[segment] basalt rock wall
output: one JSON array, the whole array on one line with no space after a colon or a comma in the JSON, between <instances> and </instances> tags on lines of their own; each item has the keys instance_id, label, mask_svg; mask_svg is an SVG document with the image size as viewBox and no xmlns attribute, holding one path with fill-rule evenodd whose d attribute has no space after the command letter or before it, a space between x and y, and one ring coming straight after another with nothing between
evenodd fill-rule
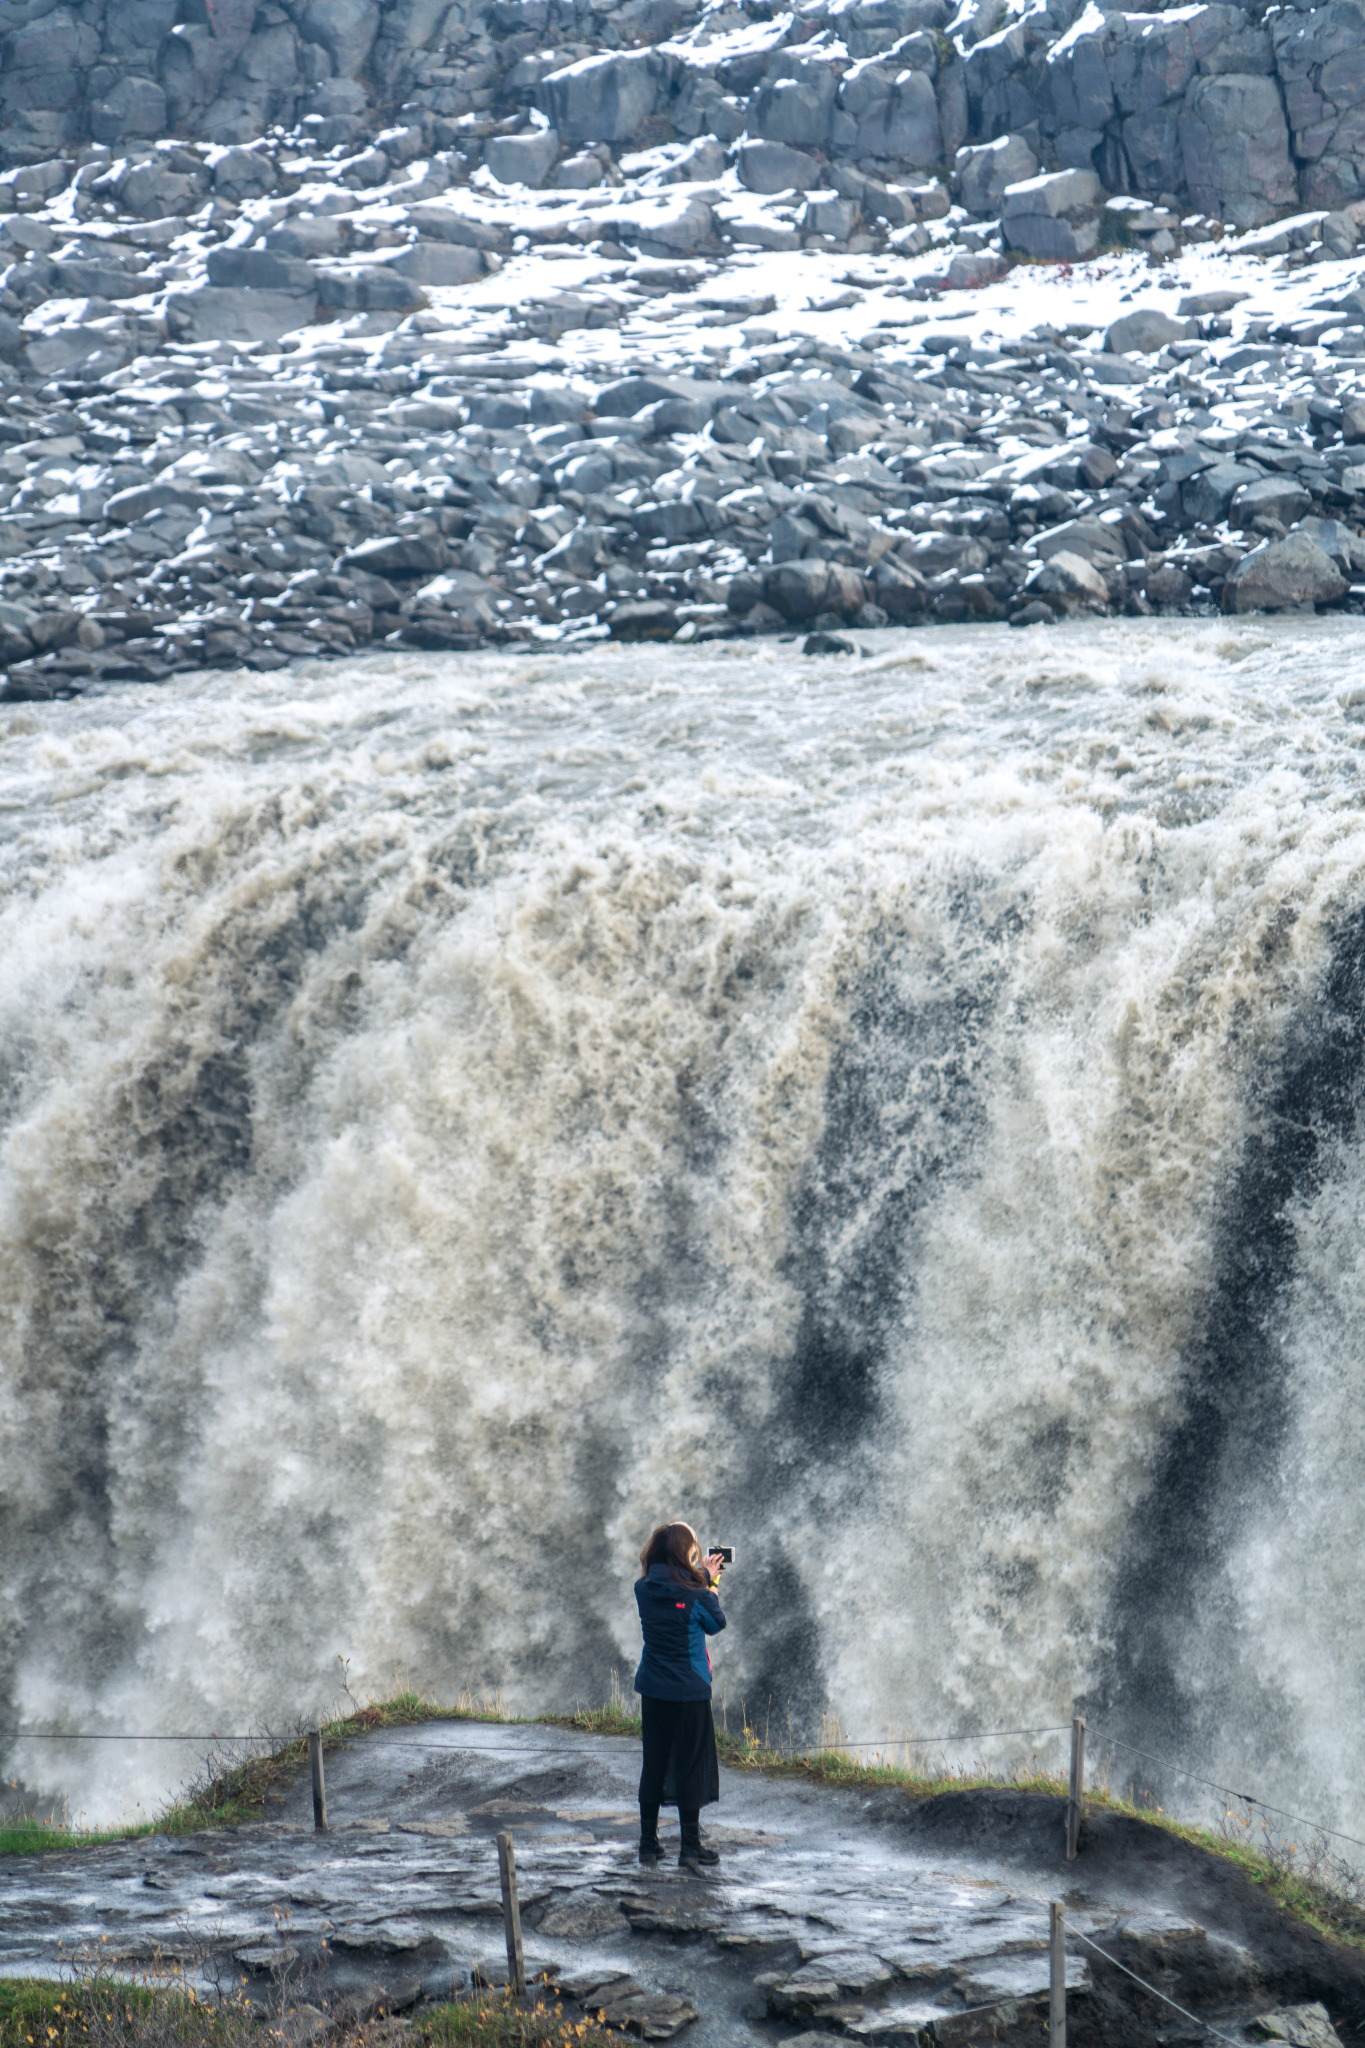
<instances>
[{"instance_id":1,"label":"basalt rock wall","mask_svg":"<svg viewBox=\"0 0 1365 2048\"><path fill-rule=\"evenodd\" d=\"M1000 0L921 0L810 0L790 15L761 0L699 8L690 0L127 0L0 0L0 159L25 164L105 147L119 153L174 134L231 145L301 125L323 144L348 143L395 125L419 128L427 146L484 148L492 135L532 145L502 167L542 183L573 150L609 157L670 138L705 138L738 157L744 181L765 190L828 183L844 166L882 175L954 164L959 148L1008 139L1024 168L1093 170L1109 193L1138 195L1245 228L1297 208L1343 209L1365 195L1365 0L1333 0L1316 7L1207 4L1147 14L1069 0L1003 8Z\"/></svg>"}]
</instances>

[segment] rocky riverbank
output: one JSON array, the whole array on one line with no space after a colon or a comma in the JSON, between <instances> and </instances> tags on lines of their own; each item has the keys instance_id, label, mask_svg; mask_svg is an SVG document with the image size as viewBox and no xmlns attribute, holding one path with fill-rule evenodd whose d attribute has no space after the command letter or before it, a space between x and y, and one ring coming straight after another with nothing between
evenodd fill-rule
<instances>
[{"instance_id":1,"label":"rocky riverbank","mask_svg":"<svg viewBox=\"0 0 1365 2048\"><path fill-rule=\"evenodd\" d=\"M1001 19L939 0L814 1L796 13L644 0L569 16L535 0L449 7L213 5L198 26L158 0L111 13L2 0L1 145L24 161L0 176L0 670L9 699L48 697L208 664L267 668L380 643L455 650L493 643L784 634L970 620L1041 624L1061 613L1279 609L1365 603L1365 272L1357 263L1350 109L1362 16L1353 1L1263 18L1220 4L1150 16L1050 5ZM1199 139L1238 79L1242 122ZM147 139L170 122L201 138Z\"/></svg>"}]
</instances>

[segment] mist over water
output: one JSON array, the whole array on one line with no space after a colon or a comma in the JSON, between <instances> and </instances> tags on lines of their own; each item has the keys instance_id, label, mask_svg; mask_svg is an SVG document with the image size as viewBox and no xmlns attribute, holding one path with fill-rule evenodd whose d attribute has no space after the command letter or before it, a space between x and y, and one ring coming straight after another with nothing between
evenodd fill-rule
<instances>
[{"instance_id":1,"label":"mist over water","mask_svg":"<svg viewBox=\"0 0 1365 2048\"><path fill-rule=\"evenodd\" d=\"M289 1721L332 1700L342 1652L356 1691L487 1683L527 1708L600 1697L636 1660L632 1554L659 1515L678 1512L739 1547L717 1684L784 1733L836 1708L851 1734L1045 1726L1084 1704L1101 1758L1107 1732L1360 1831L1365 1180L1358 1123L1365 1046L1365 841L1355 629L1345 620L878 635L871 660L815 662L784 645L367 660L284 676L215 678L0 714L0 1246L0 1727L226 1730ZM5 1741L4 1771L109 1815L177 1780L188 1756Z\"/></svg>"}]
</instances>

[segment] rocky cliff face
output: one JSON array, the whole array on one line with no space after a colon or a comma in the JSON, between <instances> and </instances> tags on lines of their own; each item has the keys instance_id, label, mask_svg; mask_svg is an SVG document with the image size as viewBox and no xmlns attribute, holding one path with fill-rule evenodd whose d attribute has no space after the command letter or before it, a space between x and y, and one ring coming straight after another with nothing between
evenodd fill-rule
<instances>
[{"instance_id":1,"label":"rocky cliff face","mask_svg":"<svg viewBox=\"0 0 1365 2048\"><path fill-rule=\"evenodd\" d=\"M798 15L636 0L606 9L577 0L212 0L186 21L186 0L1 0L3 144L13 162L0 182L0 698L45 696L207 664L269 666L378 642L450 649L607 633L626 639L1003 619L1025 624L1068 612L1365 603L1365 311L1351 105L1363 0L1259 20L1221 3L1138 17L1062 0L1005 19L940 0L814 0Z\"/></svg>"},{"instance_id":2,"label":"rocky cliff face","mask_svg":"<svg viewBox=\"0 0 1365 2048\"><path fill-rule=\"evenodd\" d=\"M758 189L827 184L840 168L883 176L953 163L963 146L1009 141L1011 169L1082 169L1106 188L1246 227L1298 206L1339 211L1365 195L1365 0L1331 0L1317 7L1204 4L1148 14L1073 0L938 0L808 0L787 14L765 0L698 7L693 0L211 0L0 0L0 155L13 165L175 136L226 144L250 143L272 128L296 128L328 147L394 126L420 129L424 146L496 155L531 181L591 182L621 151L684 136L720 152L738 144L742 177Z\"/></svg>"}]
</instances>

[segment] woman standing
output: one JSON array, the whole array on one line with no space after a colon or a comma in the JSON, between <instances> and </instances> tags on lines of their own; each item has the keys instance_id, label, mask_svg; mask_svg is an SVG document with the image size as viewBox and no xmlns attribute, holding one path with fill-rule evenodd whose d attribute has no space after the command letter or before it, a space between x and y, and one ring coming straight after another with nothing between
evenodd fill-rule
<instances>
[{"instance_id":1,"label":"woman standing","mask_svg":"<svg viewBox=\"0 0 1365 2048\"><path fill-rule=\"evenodd\" d=\"M633 1686L642 1699L643 1763L639 1792L641 1821L640 1862L655 1863L663 1854L657 1831L660 1804L677 1802L681 1829L680 1865L715 1864L719 1854L700 1840L700 1808L720 1798L711 1698L711 1664L705 1638L723 1631L727 1622L714 1592L724 1563L716 1551L702 1562L697 1537L686 1523L658 1525L640 1555L642 1575L634 1585L645 1645Z\"/></svg>"}]
</instances>

